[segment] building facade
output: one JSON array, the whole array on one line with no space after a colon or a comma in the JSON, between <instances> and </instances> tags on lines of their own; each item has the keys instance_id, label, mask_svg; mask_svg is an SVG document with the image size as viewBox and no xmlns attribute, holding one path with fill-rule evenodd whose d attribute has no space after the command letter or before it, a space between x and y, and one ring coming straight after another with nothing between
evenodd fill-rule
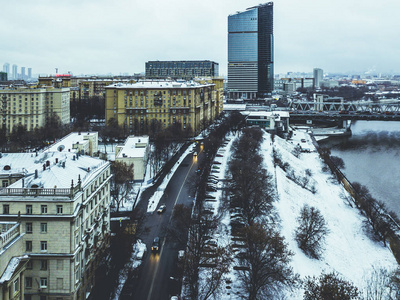
<instances>
[{"instance_id":1,"label":"building facade","mask_svg":"<svg viewBox=\"0 0 400 300\"><path fill-rule=\"evenodd\" d=\"M274 88L274 64L273 49L274 45L273 36L273 3L269 2L258 6L249 8L244 12L239 12L228 17L228 98L233 99L250 99L265 98L269 96Z\"/></svg>"},{"instance_id":2,"label":"building facade","mask_svg":"<svg viewBox=\"0 0 400 300\"><path fill-rule=\"evenodd\" d=\"M7 81L8 79L8 74L5 72L0 72L0 81Z\"/></svg>"},{"instance_id":3,"label":"building facade","mask_svg":"<svg viewBox=\"0 0 400 300\"><path fill-rule=\"evenodd\" d=\"M143 181L145 177L146 171L147 161L149 149L149 136L129 136L126 140L124 145L117 145L115 149L115 161L119 161L127 164L128 165L133 165L133 175L134 181Z\"/></svg>"},{"instance_id":4,"label":"building facade","mask_svg":"<svg viewBox=\"0 0 400 300\"><path fill-rule=\"evenodd\" d=\"M88 80L83 80L79 81L79 95L80 99L84 99L86 100L93 97L105 97L105 87L113 83L113 79L86 79Z\"/></svg>"},{"instance_id":5,"label":"building facade","mask_svg":"<svg viewBox=\"0 0 400 300\"><path fill-rule=\"evenodd\" d=\"M13 64L12 67L12 79L17 80L18 78L18 71L17 73L18 68L16 64Z\"/></svg>"},{"instance_id":6,"label":"building facade","mask_svg":"<svg viewBox=\"0 0 400 300\"><path fill-rule=\"evenodd\" d=\"M11 77L10 74L10 64L8 63L4 63L3 66L3 72L7 73L9 77Z\"/></svg>"},{"instance_id":7,"label":"building facade","mask_svg":"<svg viewBox=\"0 0 400 300\"><path fill-rule=\"evenodd\" d=\"M0 179L8 178L11 173L21 177L5 187L0 188L0 217L7 236L2 237L3 244L12 244L4 251L0 251L0 299L53 300L85 299L95 282L94 274L100 259L109 245L110 227L109 211L110 203L110 183L111 175L109 162L73 153L45 152L37 156L30 153L12 153L2 154L0 161Z\"/></svg>"},{"instance_id":8,"label":"building facade","mask_svg":"<svg viewBox=\"0 0 400 300\"><path fill-rule=\"evenodd\" d=\"M164 79L168 78L175 79L183 79L188 80L193 79L197 77L219 77L219 64L212 61L205 60L203 61L150 61L145 63L146 75L146 79Z\"/></svg>"},{"instance_id":9,"label":"building facade","mask_svg":"<svg viewBox=\"0 0 400 300\"><path fill-rule=\"evenodd\" d=\"M164 129L172 125L180 125L182 130L191 130L193 134L197 134L208 125L208 122L213 121L222 111L222 80L216 80L214 84L207 81L203 83L191 81L189 82L180 82L157 80L151 81L143 81L133 84L114 84L106 87L106 109L105 116L107 124L113 118L130 133L137 135L148 134L151 124L157 122Z\"/></svg>"},{"instance_id":10,"label":"building facade","mask_svg":"<svg viewBox=\"0 0 400 300\"><path fill-rule=\"evenodd\" d=\"M317 88L321 87L321 84L323 80L323 70L319 68L314 68L313 71L313 76L315 84L316 89Z\"/></svg>"},{"instance_id":11,"label":"building facade","mask_svg":"<svg viewBox=\"0 0 400 300\"><path fill-rule=\"evenodd\" d=\"M28 131L32 130L35 128L42 127L46 124L46 119L54 113L60 118L62 124L69 124L70 120L70 88L58 88L48 87L46 88L17 88L0 90L0 110L2 118L0 125L1 128L5 127L8 133L11 133L16 126L21 125L25 126Z\"/></svg>"}]
</instances>

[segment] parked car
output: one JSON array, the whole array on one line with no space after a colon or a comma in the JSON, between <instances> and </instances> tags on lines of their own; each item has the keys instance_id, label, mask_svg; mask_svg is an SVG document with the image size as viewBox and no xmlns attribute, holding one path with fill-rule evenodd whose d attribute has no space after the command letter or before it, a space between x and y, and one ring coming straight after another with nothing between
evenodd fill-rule
<instances>
[{"instance_id":1,"label":"parked car","mask_svg":"<svg viewBox=\"0 0 400 300\"><path fill-rule=\"evenodd\" d=\"M153 241L152 248L151 248L153 252L159 252L160 248L160 241L159 237L156 237Z\"/></svg>"},{"instance_id":2,"label":"parked car","mask_svg":"<svg viewBox=\"0 0 400 300\"><path fill-rule=\"evenodd\" d=\"M157 209L157 213L161 214L162 213L166 210L166 206L167 205L164 204L160 205L161 206Z\"/></svg>"},{"instance_id":3,"label":"parked car","mask_svg":"<svg viewBox=\"0 0 400 300\"><path fill-rule=\"evenodd\" d=\"M178 253L178 261L179 261L183 260L184 256L184 250L179 250Z\"/></svg>"}]
</instances>

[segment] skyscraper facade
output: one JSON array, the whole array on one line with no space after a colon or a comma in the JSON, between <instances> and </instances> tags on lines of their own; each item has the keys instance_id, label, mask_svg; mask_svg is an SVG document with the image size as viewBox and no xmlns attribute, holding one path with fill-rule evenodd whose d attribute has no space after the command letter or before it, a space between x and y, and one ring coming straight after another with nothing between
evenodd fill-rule
<instances>
[{"instance_id":1,"label":"skyscraper facade","mask_svg":"<svg viewBox=\"0 0 400 300\"><path fill-rule=\"evenodd\" d=\"M313 71L313 75L316 89L317 88L319 88L323 79L323 70L319 68L314 68Z\"/></svg>"},{"instance_id":2,"label":"skyscraper facade","mask_svg":"<svg viewBox=\"0 0 400 300\"><path fill-rule=\"evenodd\" d=\"M9 77L10 71L10 64L8 63L4 63L3 66L3 72L7 73Z\"/></svg>"},{"instance_id":3,"label":"skyscraper facade","mask_svg":"<svg viewBox=\"0 0 400 300\"><path fill-rule=\"evenodd\" d=\"M18 80L17 65L13 64L12 67L12 78L16 80L17 78Z\"/></svg>"},{"instance_id":4,"label":"skyscraper facade","mask_svg":"<svg viewBox=\"0 0 400 300\"><path fill-rule=\"evenodd\" d=\"M273 2L268 3L249 8L243 12L239 12L228 17L228 97L232 99L254 99L265 98L272 92L274 83L273 56Z\"/></svg>"},{"instance_id":5,"label":"skyscraper facade","mask_svg":"<svg viewBox=\"0 0 400 300\"><path fill-rule=\"evenodd\" d=\"M26 79L25 68L26 67L21 67L21 79L24 80Z\"/></svg>"}]
</instances>

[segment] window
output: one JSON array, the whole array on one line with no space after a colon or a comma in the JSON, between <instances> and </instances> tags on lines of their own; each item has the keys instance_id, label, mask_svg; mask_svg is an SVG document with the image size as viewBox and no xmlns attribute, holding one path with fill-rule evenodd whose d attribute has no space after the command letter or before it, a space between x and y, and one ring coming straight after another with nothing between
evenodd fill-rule
<instances>
[{"instance_id":1,"label":"window","mask_svg":"<svg viewBox=\"0 0 400 300\"><path fill-rule=\"evenodd\" d=\"M40 288L47 288L47 278L42 277L41 279L40 277Z\"/></svg>"},{"instance_id":2,"label":"window","mask_svg":"<svg viewBox=\"0 0 400 300\"><path fill-rule=\"evenodd\" d=\"M25 277L25 288L32 288L32 277Z\"/></svg>"},{"instance_id":3,"label":"window","mask_svg":"<svg viewBox=\"0 0 400 300\"><path fill-rule=\"evenodd\" d=\"M14 279L14 293L18 292L20 289L19 283L19 279L18 277L15 281Z\"/></svg>"},{"instance_id":4,"label":"window","mask_svg":"<svg viewBox=\"0 0 400 300\"><path fill-rule=\"evenodd\" d=\"M8 180L2 180L2 187L7 187L8 185Z\"/></svg>"},{"instance_id":5,"label":"window","mask_svg":"<svg viewBox=\"0 0 400 300\"><path fill-rule=\"evenodd\" d=\"M47 270L47 260L41 260L41 265L40 269L43 270Z\"/></svg>"},{"instance_id":6,"label":"window","mask_svg":"<svg viewBox=\"0 0 400 300\"><path fill-rule=\"evenodd\" d=\"M32 223L26 223L26 232L27 234L31 234L33 231Z\"/></svg>"},{"instance_id":7,"label":"window","mask_svg":"<svg viewBox=\"0 0 400 300\"><path fill-rule=\"evenodd\" d=\"M3 214L9 214L9 205L7 204L3 204Z\"/></svg>"},{"instance_id":8,"label":"window","mask_svg":"<svg viewBox=\"0 0 400 300\"><path fill-rule=\"evenodd\" d=\"M41 223L41 233L47 233L47 223Z\"/></svg>"},{"instance_id":9,"label":"window","mask_svg":"<svg viewBox=\"0 0 400 300\"><path fill-rule=\"evenodd\" d=\"M31 215L32 213L32 205L26 205L26 214Z\"/></svg>"},{"instance_id":10,"label":"window","mask_svg":"<svg viewBox=\"0 0 400 300\"><path fill-rule=\"evenodd\" d=\"M32 251L32 241L26 241L26 251Z\"/></svg>"},{"instance_id":11,"label":"window","mask_svg":"<svg viewBox=\"0 0 400 300\"><path fill-rule=\"evenodd\" d=\"M41 205L41 213L43 214L47 214L47 205Z\"/></svg>"},{"instance_id":12,"label":"window","mask_svg":"<svg viewBox=\"0 0 400 300\"><path fill-rule=\"evenodd\" d=\"M40 300L47 300L47 296L40 296Z\"/></svg>"},{"instance_id":13,"label":"window","mask_svg":"<svg viewBox=\"0 0 400 300\"><path fill-rule=\"evenodd\" d=\"M41 251L47 251L47 241L41 241Z\"/></svg>"},{"instance_id":14,"label":"window","mask_svg":"<svg viewBox=\"0 0 400 300\"><path fill-rule=\"evenodd\" d=\"M61 205L57 205L57 214L62 214L63 212L63 206Z\"/></svg>"}]
</instances>

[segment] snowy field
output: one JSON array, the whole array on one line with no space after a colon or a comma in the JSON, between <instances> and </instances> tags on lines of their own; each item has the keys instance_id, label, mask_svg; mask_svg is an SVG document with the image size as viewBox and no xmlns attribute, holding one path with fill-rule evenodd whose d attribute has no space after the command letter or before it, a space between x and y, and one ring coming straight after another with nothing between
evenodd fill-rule
<instances>
[{"instance_id":1,"label":"snowy field","mask_svg":"<svg viewBox=\"0 0 400 300\"><path fill-rule=\"evenodd\" d=\"M269 134L265 133L261 149L266 169L273 175L276 186L278 199L274 203L274 207L280 218L279 227L289 249L294 253L291 264L295 273L299 274L301 280L309 276L316 276L334 271L346 280L351 282L362 291L366 289L367 281L372 271L382 268L391 270L396 267L397 263L390 250L381 243L374 242L365 235L363 228L364 217L360 214L358 210L350 205L351 197L347 192L330 174L322 171L323 163L313 145L310 137L307 133L296 131L291 141L284 140L276 136L273 143ZM306 204L315 207L320 210L328 225L329 233L326 238L322 257L318 260L309 258L298 247L294 237L294 231L298 225L297 221L301 208ZM317 190L314 194L308 190L303 188L288 178L285 172L279 167L274 168L272 153L273 149L281 154L283 162L287 162L297 176L304 176L306 168L312 172L311 181ZM219 247L230 243L229 215L225 215L222 219L220 227L214 238L218 240ZM220 173L216 174L219 178L224 178L230 155L230 147L235 137L230 137L230 142L217 152L224 155L216 158L220 163ZM221 299L232 299L238 290L240 284L236 277L236 271L232 270L228 277L233 283L225 285L229 288L223 290ZM284 292L286 299L303 299L303 288ZM311 153L301 153L299 159L291 153L298 143L305 149L310 149ZM217 214L221 192L218 191L212 194L217 197L217 201L209 204Z\"/></svg>"}]
</instances>

